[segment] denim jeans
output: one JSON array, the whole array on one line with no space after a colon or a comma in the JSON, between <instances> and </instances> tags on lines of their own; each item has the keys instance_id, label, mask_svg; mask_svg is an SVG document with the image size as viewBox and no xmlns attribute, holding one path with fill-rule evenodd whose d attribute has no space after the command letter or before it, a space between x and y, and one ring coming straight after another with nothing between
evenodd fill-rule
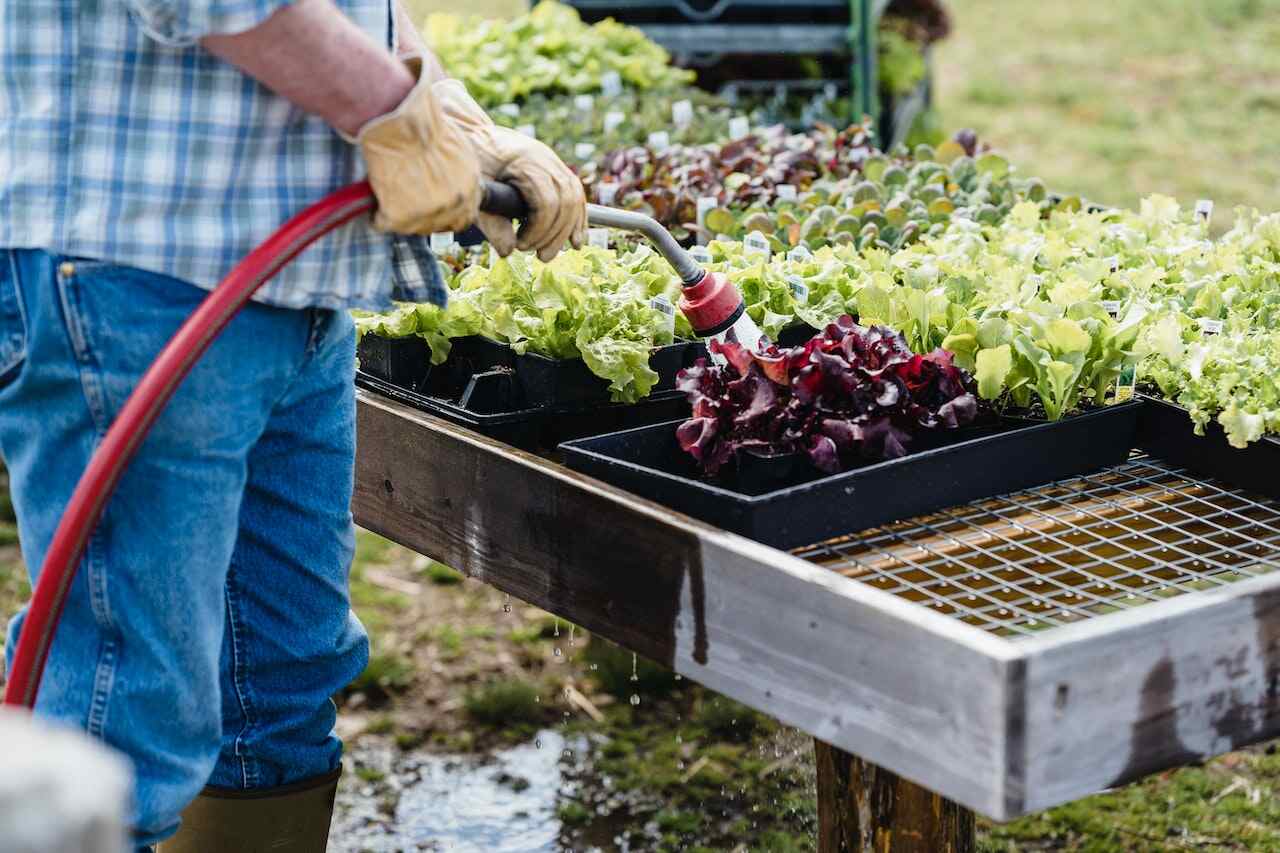
<instances>
[{"instance_id":1,"label":"denim jeans","mask_svg":"<svg viewBox=\"0 0 1280 853\"><path fill-rule=\"evenodd\" d=\"M365 668L368 638L350 609L347 577L355 543L349 506L354 467L353 326L346 312L286 310L253 303L234 319L178 390L123 477L87 548L50 651L36 712L88 730L130 757L136 775L136 842L148 845L174 832L181 811L205 784L237 788L271 787L330 772L341 760L331 696ZM188 283L130 268L28 250L0 250L0 450L8 467L25 563L35 575L69 496L96 445L153 357L206 294ZM11 660L22 614L11 622L7 650Z\"/></svg>"}]
</instances>

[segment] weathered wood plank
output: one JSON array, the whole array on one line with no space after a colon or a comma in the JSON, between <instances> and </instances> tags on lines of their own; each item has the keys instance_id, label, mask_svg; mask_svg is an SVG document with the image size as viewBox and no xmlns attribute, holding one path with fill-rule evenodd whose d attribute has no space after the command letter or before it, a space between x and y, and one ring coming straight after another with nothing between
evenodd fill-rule
<instances>
[{"instance_id":1,"label":"weathered wood plank","mask_svg":"<svg viewBox=\"0 0 1280 853\"><path fill-rule=\"evenodd\" d=\"M891 772L815 739L819 824L818 853L961 853L972 853L976 848L975 816L973 812L932 792L911 783Z\"/></svg>"},{"instance_id":2,"label":"weathered wood plank","mask_svg":"<svg viewBox=\"0 0 1280 853\"><path fill-rule=\"evenodd\" d=\"M360 396L357 479L353 507L358 523L674 668L677 672L845 749L850 749L983 812L999 811L1003 748L1001 727L1009 643L780 552L687 519L551 464L381 399Z\"/></svg>"},{"instance_id":3,"label":"weathered wood plank","mask_svg":"<svg viewBox=\"0 0 1280 853\"><path fill-rule=\"evenodd\" d=\"M1183 765L1280 735L1280 572L1069 626L1021 643L1027 656L1024 703L1026 731L1022 757L1011 753L1008 773L1014 780L1007 809L1012 815L1038 810L1171 767Z\"/></svg>"}]
</instances>

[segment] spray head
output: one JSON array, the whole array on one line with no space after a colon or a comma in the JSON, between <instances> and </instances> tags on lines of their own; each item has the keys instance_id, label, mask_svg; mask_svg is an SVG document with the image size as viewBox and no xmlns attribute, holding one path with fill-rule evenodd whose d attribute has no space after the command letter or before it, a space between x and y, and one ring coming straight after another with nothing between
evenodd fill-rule
<instances>
[{"instance_id":1,"label":"spray head","mask_svg":"<svg viewBox=\"0 0 1280 853\"><path fill-rule=\"evenodd\" d=\"M727 277L723 273L704 272L696 283L686 285L679 306L698 337L739 343L750 351L755 351L765 337L746 311L746 305L741 295Z\"/></svg>"}]
</instances>

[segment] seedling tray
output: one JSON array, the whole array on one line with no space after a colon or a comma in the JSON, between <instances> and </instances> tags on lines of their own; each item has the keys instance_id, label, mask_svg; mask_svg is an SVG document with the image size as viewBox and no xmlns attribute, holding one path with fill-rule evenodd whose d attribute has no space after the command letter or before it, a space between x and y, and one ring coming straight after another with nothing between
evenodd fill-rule
<instances>
[{"instance_id":1,"label":"seedling tray","mask_svg":"<svg viewBox=\"0 0 1280 853\"><path fill-rule=\"evenodd\" d=\"M515 374L527 403L532 406L602 403L609 400L609 383L592 372L582 359L553 359L534 353L515 356ZM678 341L672 344L654 349L650 359L650 366L660 377L652 392L668 391L674 388L677 373L698 358L706 355L705 347L699 342Z\"/></svg>"},{"instance_id":2,"label":"seedling tray","mask_svg":"<svg viewBox=\"0 0 1280 853\"><path fill-rule=\"evenodd\" d=\"M700 476L691 458L680 449L674 436L678 420L561 444L566 464L571 468L720 527L778 548L788 548L858 531L911 516L1123 463L1134 445L1142 403L1134 401L1057 421L972 431L958 441L920 450L906 457L868 465L845 472L753 493L734 484L731 478L713 480Z\"/></svg>"},{"instance_id":3,"label":"seedling tray","mask_svg":"<svg viewBox=\"0 0 1280 853\"><path fill-rule=\"evenodd\" d=\"M1143 396L1146 404L1140 420L1139 446L1148 453L1194 472L1273 498L1280 499L1280 440L1267 435L1245 448L1235 448L1229 444L1223 428L1214 421L1206 425L1205 436L1196 436L1190 415L1185 408L1154 396Z\"/></svg>"}]
</instances>

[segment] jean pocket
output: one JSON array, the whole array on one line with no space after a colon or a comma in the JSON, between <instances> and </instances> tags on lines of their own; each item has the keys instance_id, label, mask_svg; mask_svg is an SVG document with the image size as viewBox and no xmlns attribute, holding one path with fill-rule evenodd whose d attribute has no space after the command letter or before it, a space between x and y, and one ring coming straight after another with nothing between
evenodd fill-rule
<instances>
[{"instance_id":1,"label":"jean pocket","mask_svg":"<svg viewBox=\"0 0 1280 853\"><path fill-rule=\"evenodd\" d=\"M0 263L0 389L14 380L26 358L27 340L27 331L19 284L18 264L13 252L4 252L3 263Z\"/></svg>"}]
</instances>

